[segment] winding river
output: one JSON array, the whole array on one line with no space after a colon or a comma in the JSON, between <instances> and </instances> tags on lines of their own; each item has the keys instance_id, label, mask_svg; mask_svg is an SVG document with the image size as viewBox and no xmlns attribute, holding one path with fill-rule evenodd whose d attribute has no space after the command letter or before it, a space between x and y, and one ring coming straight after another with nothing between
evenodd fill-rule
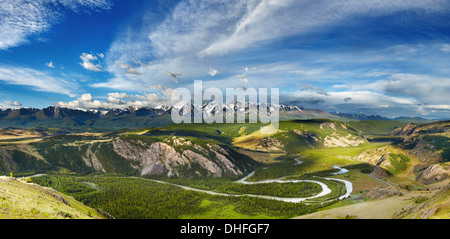
<instances>
[{"instance_id":1,"label":"winding river","mask_svg":"<svg viewBox=\"0 0 450 239\"><path fill-rule=\"evenodd\" d=\"M330 188L325 184L319 181L311 180L294 180L284 179L284 177L277 179L266 180L254 182L249 182L245 180L254 175L255 171L253 171L243 178L239 180L235 181L235 183L246 184L253 184L276 183L293 183L306 182L315 183L321 186L322 191L316 195L310 197L298 198L292 198L269 196L265 195L245 194L233 194L216 192L208 190L199 189L181 185L167 182L159 180L150 179L139 177L125 177L128 178L132 178L150 181L162 184L166 184L178 187L186 190L204 193L211 195L225 196L230 197L241 197L246 196L286 202L299 203L309 199L318 198L327 195L332 192ZM338 181L345 184L346 192L345 194L340 196L339 200L349 197L353 189L352 183L346 180L333 178L322 178L322 179ZM337 166L334 166L335 169L341 170L331 175L343 174L348 172L348 170L341 168ZM294 161L296 162L292 165L299 165L304 162L295 157ZM46 174L39 174L28 177L34 177L43 176Z\"/></svg>"},{"instance_id":2,"label":"winding river","mask_svg":"<svg viewBox=\"0 0 450 239\"><path fill-rule=\"evenodd\" d=\"M321 186L322 190L319 194L310 197L298 198L292 198L269 196L265 195L245 194L235 194L221 193L208 190L199 189L158 180L139 178L140 179L147 180L159 183L173 185L181 188L187 190L205 193L210 195L214 195L232 197L241 197L243 196L254 197L272 200L295 203L299 203L309 199L319 198L328 194L331 193L331 189L325 184L319 181L311 180L288 180L283 177L278 179L266 180L254 182L249 182L245 180L254 175L255 171L253 171L243 178L239 180L235 181L235 183L248 184L280 183L291 183L308 182L315 183ZM328 180L332 180L342 182L345 184L346 192L345 194L340 196L339 200L349 197L353 189L352 183L346 180L333 178L322 178ZM349 171L336 166L333 167L340 170L340 171L331 175L346 173ZM295 157L294 161L295 161L294 165L299 165L303 163L302 161Z\"/></svg>"}]
</instances>

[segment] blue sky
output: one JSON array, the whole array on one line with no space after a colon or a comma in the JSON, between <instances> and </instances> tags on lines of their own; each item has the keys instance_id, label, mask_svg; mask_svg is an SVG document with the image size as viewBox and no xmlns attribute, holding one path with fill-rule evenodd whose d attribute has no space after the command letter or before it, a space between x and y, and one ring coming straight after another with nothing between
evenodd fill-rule
<instances>
[{"instance_id":1,"label":"blue sky","mask_svg":"<svg viewBox=\"0 0 450 239\"><path fill-rule=\"evenodd\" d=\"M223 90L227 87L280 87L280 102L318 109L351 113L377 114L390 117L403 116L420 116L430 118L450 118L450 2L443 0L296 0L202 1L38 0L33 1L7 0L0 3L0 107L31 107L42 108L52 105L83 109L100 109L153 106L170 103L168 99L173 89L180 87L192 88L194 80L203 80L204 87L217 87Z\"/></svg>"}]
</instances>

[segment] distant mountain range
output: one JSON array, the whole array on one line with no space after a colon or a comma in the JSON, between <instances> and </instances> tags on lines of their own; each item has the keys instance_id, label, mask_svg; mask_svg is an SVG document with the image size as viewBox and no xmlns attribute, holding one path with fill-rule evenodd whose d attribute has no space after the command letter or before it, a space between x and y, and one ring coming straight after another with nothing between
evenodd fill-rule
<instances>
[{"instance_id":1,"label":"distant mountain range","mask_svg":"<svg viewBox=\"0 0 450 239\"><path fill-rule=\"evenodd\" d=\"M0 127L19 127L23 128L34 127L68 127L72 128L76 127L102 129L134 128L146 126L162 127L171 123L166 121L170 115L167 108L139 108L113 109L106 111L89 111L51 106L43 109L27 108L6 109L0 110Z\"/></svg>"},{"instance_id":2,"label":"distant mountain range","mask_svg":"<svg viewBox=\"0 0 450 239\"><path fill-rule=\"evenodd\" d=\"M427 119L420 117L401 117L391 118L385 117L378 115L366 115L361 113L355 114L348 113L334 112L330 112L330 114L338 116L344 118L363 121L374 120L381 121L394 120L401 121L407 123L424 123L432 121L432 120Z\"/></svg>"},{"instance_id":3,"label":"distant mountain range","mask_svg":"<svg viewBox=\"0 0 450 239\"><path fill-rule=\"evenodd\" d=\"M171 113L173 107L163 106L158 106L154 108L137 108L131 107L123 109L112 109L103 111L95 110L84 110L64 108L53 106L42 109L30 108L8 108L0 110L0 128L7 127L17 127L21 128L40 127L62 127L86 129L90 128L95 129L102 129L109 130L125 128L156 127L163 127L172 124ZM329 119L342 120L342 118L337 116L332 115L324 111L303 109L297 106L291 106L279 105L280 120L299 119L325 118ZM215 107L209 104L202 105L203 114L207 116L215 113ZM220 105L225 114L233 111L240 106L236 104L231 104L227 105ZM193 115L196 108L192 107L191 110ZM248 107L245 107L245 113L248 114Z\"/></svg>"},{"instance_id":4,"label":"distant mountain range","mask_svg":"<svg viewBox=\"0 0 450 239\"><path fill-rule=\"evenodd\" d=\"M172 124L171 113L173 107L163 106L139 108L131 107L123 109L113 109L101 111L97 110L84 110L64 108L53 106L42 109L30 108L12 108L0 109L0 128L7 127L17 127L21 128L40 127L62 127L86 129L101 129L108 130L125 128L156 127L163 127ZM398 120L410 123L419 123L428 121L422 118L409 118L405 117L392 119L376 115L369 116L362 114L348 114L335 112L330 113L320 110L306 109L296 106L282 105L278 105L280 120L305 119L327 119L343 121L360 120ZM217 107L223 109L224 115L228 112L233 112L241 106L237 104L222 104ZM215 113L216 105L206 104L201 108L205 116L209 116ZM243 108L247 115L249 106ZM193 106L191 110L193 114L195 110ZM269 113L272 106L268 105Z\"/></svg>"}]
</instances>

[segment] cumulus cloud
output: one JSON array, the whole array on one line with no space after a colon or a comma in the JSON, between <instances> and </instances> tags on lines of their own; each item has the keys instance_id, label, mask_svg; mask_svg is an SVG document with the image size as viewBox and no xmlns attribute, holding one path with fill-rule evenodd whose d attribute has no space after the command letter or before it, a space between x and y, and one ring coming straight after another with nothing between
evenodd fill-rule
<instances>
[{"instance_id":1,"label":"cumulus cloud","mask_svg":"<svg viewBox=\"0 0 450 239\"><path fill-rule=\"evenodd\" d=\"M80 98L78 98L78 101L83 102L92 102L93 100L92 96L90 95L92 94L82 94Z\"/></svg>"},{"instance_id":2,"label":"cumulus cloud","mask_svg":"<svg viewBox=\"0 0 450 239\"><path fill-rule=\"evenodd\" d=\"M86 53L82 53L82 54L80 57L82 61L81 63L78 63L86 69L86 70L99 72L104 70L101 69L102 67L100 63L95 64L92 62L97 62L99 61L98 57L92 54Z\"/></svg>"},{"instance_id":3,"label":"cumulus cloud","mask_svg":"<svg viewBox=\"0 0 450 239\"><path fill-rule=\"evenodd\" d=\"M5 101L4 103L9 106L15 107L19 107L22 106L22 103L21 103L17 101L11 102L13 101L7 100L9 101Z\"/></svg>"},{"instance_id":4,"label":"cumulus cloud","mask_svg":"<svg viewBox=\"0 0 450 239\"><path fill-rule=\"evenodd\" d=\"M148 107L155 107L161 105L165 105L170 106L174 104L171 100L173 89L158 84L153 86L153 90L154 88L158 92L137 94L132 94L116 92L112 92L107 94L106 100L94 99L90 93L83 94L75 100L67 102L60 101L53 104L61 107L77 109L88 110L97 110L122 109L130 107L135 107L139 108ZM98 97L101 99L105 99L105 97Z\"/></svg>"},{"instance_id":5,"label":"cumulus cloud","mask_svg":"<svg viewBox=\"0 0 450 239\"><path fill-rule=\"evenodd\" d=\"M82 9L85 11L94 10L111 9L112 3L108 0L54 0L50 1L46 0L35 0L31 1L21 0L10 1L0 1L0 50L5 50L28 42L30 37L49 30L54 24L59 22L63 15L57 10L62 7L74 11L78 11Z\"/></svg>"},{"instance_id":6,"label":"cumulus cloud","mask_svg":"<svg viewBox=\"0 0 450 239\"><path fill-rule=\"evenodd\" d=\"M67 81L62 78L55 77L44 72L28 68L22 67L18 67L6 65L0 65L0 81L4 81L6 84L17 85L23 85L28 86L32 89L38 91L56 93L67 95L72 97L75 95L74 91L78 88L77 84Z\"/></svg>"}]
</instances>

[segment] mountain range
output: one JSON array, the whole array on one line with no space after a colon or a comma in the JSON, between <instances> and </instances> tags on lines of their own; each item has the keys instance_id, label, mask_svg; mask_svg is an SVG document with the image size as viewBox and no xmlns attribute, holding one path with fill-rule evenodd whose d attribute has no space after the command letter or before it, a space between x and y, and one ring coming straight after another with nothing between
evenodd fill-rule
<instances>
[{"instance_id":1,"label":"mountain range","mask_svg":"<svg viewBox=\"0 0 450 239\"><path fill-rule=\"evenodd\" d=\"M0 110L0 127L17 127L21 128L38 127L64 127L86 129L90 128L95 129L114 129L129 128L152 127L161 127L166 126L172 123L171 116L172 107L165 106L139 108L131 107L123 109L112 109L103 111L95 110L84 110L65 108L51 106L43 109L29 108L8 108ZM300 119L323 118L341 120L341 117L332 115L324 111L303 109L297 106L291 106L279 105L280 120ZM205 116L214 115L214 108L210 104L201 106ZM239 107L235 104L221 106L224 112L229 112ZM191 107L192 113L194 113L195 107ZM248 115L248 106L245 110Z\"/></svg>"},{"instance_id":2,"label":"mountain range","mask_svg":"<svg viewBox=\"0 0 450 239\"><path fill-rule=\"evenodd\" d=\"M130 107L122 109L111 109L102 111L98 110L85 110L64 108L53 106L41 109L33 108L8 108L0 109L0 128L7 127L29 128L32 127L60 127L102 130L112 130L124 128L157 127L163 127L172 124L171 113L175 107L177 110L187 105L178 106L159 106L153 108L147 107L142 108ZM279 110L279 115L280 121L298 119L313 119L315 118L336 120L345 122L358 120L357 121L377 120L381 121L396 120L406 123L422 123L430 121L419 117L412 118L406 117L401 117L393 119L376 115L353 114L334 112L329 113L325 111L312 109L305 109L299 106L283 105L277 105ZM238 109L242 109L248 116L249 109L249 105L244 106L236 104L222 104L218 105L210 104L205 104L201 107L204 117L214 115L217 109L223 109L224 115L228 112L237 112ZM268 112L273 112L273 106L267 105ZM197 108L191 105L191 112L193 115Z\"/></svg>"},{"instance_id":3,"label":"mountain range","mask_svg":"<svg viewBox=\"0 0 450 239\"><path fill-rule=\"evenodd\" d=\"M356 114L337 112L330 112L330 114L349 119L362 121L373 120L383 121L394 120L400 121L408 123L424 123L432 121L421 117L399 117L391 118L385 117L378 115L368 115L361 113Z\"/></svg>"}]
</instances>

